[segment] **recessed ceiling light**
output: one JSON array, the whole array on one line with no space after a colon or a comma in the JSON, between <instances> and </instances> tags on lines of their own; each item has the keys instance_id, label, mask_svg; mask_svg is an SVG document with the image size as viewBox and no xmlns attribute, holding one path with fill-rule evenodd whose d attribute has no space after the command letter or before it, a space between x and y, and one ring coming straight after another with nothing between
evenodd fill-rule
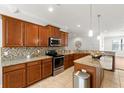
<instances>
[{"instance_id":1,"label":"recessed ceiling light","mask_svg":"<svg viewBox=\"0 0 124 93\"><path fill-rule=\"evenodd\" d=\"M80 25L77 25L77 27L80 27Z\"/></svg>"},{"instance_id":2,"label":"recessed ceiling light","mask_svg":"<svg viewBox=\"0 0 124 93\"><path fill-rule=\"evenodd\" d=\"M49 7L48 10L49 12L53 12L54 9L51 7Z\"/></svg>"}]
</instances>

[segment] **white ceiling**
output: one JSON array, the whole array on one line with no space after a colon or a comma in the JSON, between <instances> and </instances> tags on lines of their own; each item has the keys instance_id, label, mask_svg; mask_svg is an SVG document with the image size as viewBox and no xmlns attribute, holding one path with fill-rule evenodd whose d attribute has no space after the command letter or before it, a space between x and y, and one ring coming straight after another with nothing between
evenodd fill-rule
<instances>
[{"instance_id":1,"label":"white ceiling","mask_svg":"<svg viewBox=\"0 0 124 93\"><path fill-rule=\"evenodd\" d=\"M11 5L17 8L21 11L23 11L27 13L28 14L35 16L39 18L43 18L47 20L47 22L52 23L50 24L55 24L61 27L63 27L69 30L70 31L87 35L89 29L89 25L90 19L89 21L90 16L89 11L90 5L78 4L63 4L59 5L41 4L26 4L20 5L22 4L17 4L15 5ZM93 29L94 33L98 34L98 20L97 15L100 14L101 16L101 31L103 32L107 30L106 34L107 33L112 32L124 32L124 6L123 4L119 5L111 5L109 4L105 5L99 4L97 5L92 5L93 9L92 7L93 17L92 15L93 23ZM54 10L51 14L48 10L48 7L53 7L54 9ZM82 26L79 29L77 26L75 26L79 24Z\"/></svg>"}]
</instances>

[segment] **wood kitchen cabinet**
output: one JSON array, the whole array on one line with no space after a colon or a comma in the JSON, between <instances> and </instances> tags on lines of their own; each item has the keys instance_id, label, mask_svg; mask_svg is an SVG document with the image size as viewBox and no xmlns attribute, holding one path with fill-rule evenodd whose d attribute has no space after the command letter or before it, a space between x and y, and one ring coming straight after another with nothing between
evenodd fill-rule
<instances>
[{"instance_id":1,"label":"wood kitchen cabinet","mask_svg":"<svg viewBox=\"0 0 124 93\"><path fill-rule=\"evenodd\" d=\"M40 80L41 78L41 61L39 60L40 61L36 61L28 63L27 64L27 85L31 85L31 84L36 82Z\"/></svg>"},{"instance_id":2,"label":"wood kitchen cabinet","mask_svg":"<svg viewBox=\"0 0 124 93\"><path fill-rule=\"evenodd\" d=\"M47 28L43 26L39 26L39 46L45 47L49 46L49 36L48 29Z\"/></svg>"},{"instance_id":3,"label":"wood kitchen cabinet","mask_svg":"<svg viewBox=\"0 0 124 93\"><path fill-rule=\"evenodd\" d=\"M64 40L65 36L64 33L65 32L61 31L61 46L65 46L65 38Z\"/></svg>"},{"instance_id":4,"label":"wood kitchen cabinet","mask_svg":"<svg viewBox=\"0 0 124 93\"><path fill-rule=\"evenodd\" d=\"M3 39L3 47L18 47L23 46L23 38L24 26L24 22L10 17L2 16L2 25L3 29L2 27L3 31L3 37L2 35Z\"/></svg>"},{"instance_id":5,"label":"wood kitchen cabinet","mask_svg":"<svg viewBox=\"0 0 124 93\"><path fill-rule=\"evenodd\" d=\"M38 29L38 25L37 25L30 23L26 23L25 21L25 34L24 32L25 36L25 40L24 38L25 46L31 46L29 47L38 46L38 38L39 40L38 36L39 32Z\"/></svg>"},{"instance_id":6,"label":"wood kitchen cabinet","mask_svg":"<svg viewBox=\"0 0 124 93\"><path fill-rule=\"evenodd\" d=\"M61 46L67 46L68 44L68 33L66 32L60 31L60 28L50 25L44 26L39 25L24 21L22 21L18 19L10 17L4 16L2 16L2 30L3 28L2 37L3 38L2 41L3 47L37 47L35 46L48 47L49 45L49 37L60 38L61 40Z\"/></svg>"},{"instance_id":7,"label":"wood kitchen cabinet","mask_svg":"<svg viewBox=\"0 0 124 93\"><path fill-rule=\"evenodd\" d=\"M47 27L49 33L49 37L60 38L61 34L59 31L59 28L51 25L47 25L46 27Z\"/></svg>"},{"instance_id":8,"label":"wood kitchen cabinet","mask_svg":"<svg viewBox=\"0 0 124 93\"><path fill-rule=\"evenodd\" d=\"M64 32L64 46L68 46L68 33L66 32Z\"/></svg>"},{"instance_id":9,"label":"wood kitchen cabinet","mask_svg":"<svg viewBox=\"0 0 124 93\"><path fill-rule=\"evenodd\" d=\"M61 32L60 34L59 28L55 27L54 28L54 36L57 38L61 38Z\"/></svg>"},{"instance_id":10,"label":"wood kitchen cabinet","mask_svg":"<svg viewBox=\"0 0 124 93\"><path fill-rule=\"evenodd\" d=\"M66 69L74 65L73 61L74 59L73 58L73 54L68 54L70 55L65 55L64 60L64 69Z\"/></svg>"},{"instance_id":11,"label":"wood kitchen cabinet","mask_svg":"<svg viewBox=\"0 0 124 93\"><path fill-rule=\"evenodd\" d=\"M69 66L69 57L70 56L66 55L64 57L64 69L67 69Z\"/></svg>"},{"instance_id":12,"label":"wood kitchen cabinet","mask_svg":"<svg viewBox=\"0 0 124 93\"><path fill-rule=\"evenodd\" d=\"M8 66L3 68L3 87L6 88L21 88L26 86L26 73L25 64L20 64L18 65Z\"/></svg>"},{"instance_id":13,"label":"wood kitchen cabinet","mask_svg":"<svg viewBox=\"0 0 124 93\"><path fill-rule=\"evenodd\" d=\"M69 67L73 66L74 64L73 60L74 62L74 55L73 54L69 54L68 61L69 59Z\"/></svg>"},{"instance_id":14,"label":"wood kitchen cabinet","mask_svg":"<svg viewBox=\"0 0 124 93\"><path fill-rule=\"evenodd\" d=\"M61 31L61 46L68 46L68 33L66 32Z\"/></svg>"},{"instance_id":15,"label":"wood kitchen cabinet","mask_svg":"<svg viewBox=\"0 0 124 93\"><path fill-rule=\"evenodd\" d=\"M52 75L52 59L51 58L49 59L42 60L41 69L42 67L42 78L45 78L51 75Z\"/></svg>"},{"instance_id":16,"label":"wood kitchen cabinet","mask_svg":"<svg viewBox=\"0 0 124 93\"><path fill-rule=\"evenodd\" d=\"M75 63L74 66L74 71L76 72L77 71L81 71L79 70L85 69L87 72L88 73L90 74L90 79L91 83L90 84L91 86L89 87L93 88L97 88L101 87L101 83L103 79L104 73L103 74L103 69L100 67L94 67L83 64ZM101 72L102 72L102 73L101 74Z\"/></svg>"},{"instance_id":17,"label":"wood kitchen cabinet","mask_svg":"<svg viewBox=\"0 0 124 93\"><path fill-rule=\"evenodd\" d=\"M82 57L84 57L88 55L90 55L90 53L75 53L74 56L74 60L78 59Z\"/></svg>"}]
</instances>

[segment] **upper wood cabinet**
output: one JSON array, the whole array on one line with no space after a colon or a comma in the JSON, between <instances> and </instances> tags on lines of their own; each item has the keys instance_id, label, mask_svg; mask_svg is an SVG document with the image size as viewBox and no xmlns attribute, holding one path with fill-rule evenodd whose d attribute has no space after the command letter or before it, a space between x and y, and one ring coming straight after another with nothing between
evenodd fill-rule
<instances>
[{"instance_id":1,"label":"upper wood cabinet","mask_svg":"<svg viewBox=\"0 0 124 93\"><path fill-rule=\"evenodd\" d=\"M39 34L38 29L38 25L33 24L29 23L25 23L25 36L24 43L25 41L25 46L32 46L30 47L34 46L38 46L38 32Z\"/></svg>"},{"instance_id":2,"label":"upper wood cabinet","mask_svg":"<svg viewBox=\"0 0 124 93\"><path fill-rule=\"evenodd\" d=\"M60 38L60 34L61 36L59 29L59 28L49 25L45 26L48 28L49 36L50 37Z\"/></svg>"},{"instance_id":3,"label":"upper wood cabinet","mask_svg":"<svg viewBox=\"0 0 124 93\"><path fill-rule=\"evenodd\" d=\"M49 45L49 36L48 29L47 28L43 26L39 26L39 46L46 47Z\"/></svg>"},{"instance_id":4,"label":"upper wood cabinet","mask_svg":"<svg viewBox=\"0 0 124 93\"><path fill-rule=\"evenodd\" d=\"M61 31L61 46L65 46L65 38L64 40L65 36L64 33L65 32Z\"/></svg>"},{"instance_id":5,"label":"upper wood cabinet","mask_svg":"<svg viewBox=\"0 0 124 93\"><path fill-rule=\"evenodd\" d=\"M64 46L68 46L68 33L66 32L61 31L61 45Z\"/></svg>"},{"instance_id":6,"label":"upper wood cabinet","mask_svg":"<svg viewBox=\"0 0 124 93\"><path fill-rule=\"evenodd\" d=\"M64 46L68 46L68 33L66 31L64 34Z\"/></svg>"},{"instance_id":7,"label":"upper wood cabinet","mask_svg":"<svg viewBox=\"0 0 124 93\"><path fill-rule=\"evenodd\" d=\"M60 34L59 28L55 27L54 28L54 36L57 38L61 38L61 32Z\"/></svg>"},{"instance_id":8,"label":"upper wood cabinet","mask_svg":"<svg viewBox=\"0 0 124 93\"><path fill-rule=\"evenodd\" d=\"M3 31L3 37L2 35L3 39L3 47L14 47L23 46L23 36L24 28L23 30L24 26L24 22L23 22L19 20L8 17L2 16L2 21L3 29L2 27Z\"/></svg>"},{"instance_id":9,"label":"upper wood cabinet","mask_svg":"<svg viewBox=\"0 0 124 93\"><path fill-rule=\"evenodd\" d=\"M42 26L31 23L23 21L13 18L5 16L2 16L2 21L3 21L2 23L3 27L2 26L3 32L3 36L2 34L3 39L2 43L3 43L2 47L24 47L22 46L31 47L35 47L39 46L44 47L48 47L49 45L49 37L60 38L61 40L61 46L67 46L68 44L68 33L61 31L60 30L58 27L50 26L52 25Z\"/></svg>"}]
</instances>

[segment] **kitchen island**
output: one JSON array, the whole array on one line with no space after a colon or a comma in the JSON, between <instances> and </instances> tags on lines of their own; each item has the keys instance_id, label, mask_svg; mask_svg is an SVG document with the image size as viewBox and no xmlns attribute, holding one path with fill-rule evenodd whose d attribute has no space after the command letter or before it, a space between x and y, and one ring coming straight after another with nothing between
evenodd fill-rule
<instances>
[{"instance_id":1,"label":"kitchen island","mask_svg":"<svg viewBox=\"0 0 124 93\"><path fill-rule=\"evenodd\" d=\"M87 71L87 74L88 72L91 76L90 80L91 80L90 86L91 85L90 87L93 88L97 88L101 87L101 83L103 79L104 75L104 71L99 61L100 60L93 59L92 56L88 55L88 56L75 60L74 61L74 69L75 73L77 71L79 71L83 69Z\"/></svg>"}]
</instances>

